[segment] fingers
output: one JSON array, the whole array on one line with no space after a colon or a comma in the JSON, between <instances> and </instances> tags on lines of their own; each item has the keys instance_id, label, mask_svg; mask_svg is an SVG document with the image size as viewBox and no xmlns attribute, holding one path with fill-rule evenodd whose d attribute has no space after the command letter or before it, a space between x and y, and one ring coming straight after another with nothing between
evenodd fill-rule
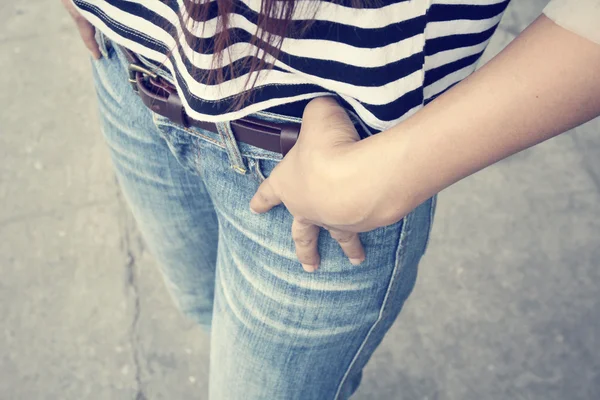
<instances>
[{"instance_id":1,"label":"fingers","mask_svg":"<svg viewBox=\"0 0 600 400\"><path fill-rule=\"evenodd\" d=\"M320 261L320 257L318 253L318 239L320 227L309 222L305 222L301 219L295 218L292 224L292 235L295 245L297 257L306 272L313 272L318 268ZM335 229L330 229L330 234L340 245L342 249L353 265L358 265L365 260L365 253L359 237L358 233L342 231Z\"/></svg>"},{"instance_id":2,"label":"fingers","mask_svg":"<svg viewBox=\"0 0 600 400\"><path fill-rule=\"evenodd\" d=\"M89 23L86 19L81 16L73 4L68 0L62 0L62 2L65 7L70 14L76 24L79 31L81 37L85 45L91 53L93 58L97 60L101 59L101 53L98 45L95 39L95 29L93 25Z\"/></svg>"},{"instance_id":3,"label":"fingers","mask_svg":"<svg viewBox=\"0 0 600 400\"><path fill-rule=\"evenodd\" d=\"M329 230L331 236L339 243L341 247L344 252L348 257L350 261L353 265L359 265L365 258L365 254L364 249L361 243L358 233L350 232L343 231L334 229Z\"/></svg>"},{"instance_id":4,"label":"fingers","mask_svg":"<svg viewBox=\"0 0 600 400\"><path fill-rule=\"evenodd\" d=\"M303 222L302 220L295 218L292 224L292 235L295 245L297 257L306 272L313 272L317 269L320 262L320 259L317 246L320 227L307 222Z\"/></svg>"},{"instance_id":5,"label":"fingers","mask_svg":"<svg viewBox=\"0 0 600 400\"><path fill-rule=\"evenodd\" d=\"M86 20L80 17L75 20L77 25L80 35L85 45L91 53L95 60L99 60L101 57L101 53L97 42L95 39L95 28Z\"/></svg>"},{"instance_id":6,"label":"fingers","mask_svg":"<svg viewBox=\"0 0 600 400\"><path fill-rule=\"evenodd\" d=\"M264 213L268 211L282 202L278 195L275 192L268 177L259 187L250 202L250 208L252 212L259 213Z\"/></svg>"}]
</instances>

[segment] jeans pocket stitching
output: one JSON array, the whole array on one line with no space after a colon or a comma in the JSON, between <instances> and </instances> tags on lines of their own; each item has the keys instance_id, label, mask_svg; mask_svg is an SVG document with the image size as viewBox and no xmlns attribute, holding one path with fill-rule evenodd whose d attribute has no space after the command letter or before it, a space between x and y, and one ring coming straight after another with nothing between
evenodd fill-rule
<instances>
[{"instance_id":1,"label":"jeans pocket stitching","mask_svg":"<svg viewBox=\"0 0 600 400\"><path fill-rule=\"evenodd\" d=\"M260 183L265 182L266 178L261 169L262 159L252 158L253 159L249 159L250 168L253 170Z\"/></svg>"},{"instance_id":2,"label":"jeans pocket stitching","mask_svg":"<svg viewBox=\"0 0 600 400\"><path fill-rule=\"evenodd\" d=\"M217 146L222 149L226 149L224 145L216 140L196 131L177 124L172 122L159 114L153 112L152 116L154 123L160 130L161 126L169 127L175 129L186 132L191 135L198 138L209 142Z\"/></svg>"}]
</instances>

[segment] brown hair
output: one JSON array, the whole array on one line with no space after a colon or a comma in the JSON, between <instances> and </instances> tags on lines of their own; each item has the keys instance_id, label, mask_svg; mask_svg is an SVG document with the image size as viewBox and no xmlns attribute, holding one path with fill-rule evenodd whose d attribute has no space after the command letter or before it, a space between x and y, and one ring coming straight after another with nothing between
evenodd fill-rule
<instances>
[{"instance_id":1,"label":"brown hair","mask_svg":"<svg viewBox=\"0 0 600 400\"><path fill-rule=\"evenodd\" d=\"M237 98L230 108L235 110L239 109L248 101L259 74L254 74L254 78L251 83L252 72L272 69L274 65L266 61L267 55L278 58L283 40L286 36L292 35L296 37L304 35L312 25L320 2L313 0L261 0L261 7L256 23L257 29L252 36L249 48L256 49L253 54L248 54L241 63L236 63L235 69L231 61L228 66L223 66L223 58L225 51L229 51L234 39L229 28L230 16L236 9L236 0L183 0L189 20L184 22L180 12L179 15L184 37L190 44L194 44L195 50L201 53L213 53L212 68L206 73L198 78L204 83L211 85L222 83L226 80L224 69L228 69L228 79L234 79L241 69L249 72L244 86L244 90ZM205 48L206 39L196 40L198 32L203 33L205 27L204 22L210 18L211 7L217 7L217 25L211 48ZM298 7L300 2L302 7L306 7L307 14L312 14L313 18L305 20L292 20L293 13ZM368 0L350 0L352 8L362 8ZM191 19L192 32L186 28ZM328 0L334 3L340 3L344 0ZM263 52L260 58L258 54L261 49Z\"/></svg>"}]
</instances>

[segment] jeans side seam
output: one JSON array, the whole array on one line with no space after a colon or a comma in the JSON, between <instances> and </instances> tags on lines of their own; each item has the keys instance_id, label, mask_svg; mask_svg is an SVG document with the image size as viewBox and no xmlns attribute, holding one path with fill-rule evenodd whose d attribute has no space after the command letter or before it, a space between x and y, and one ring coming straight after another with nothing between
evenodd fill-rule
<instances>
[{"instance_id":1,"label":"jeans side seam","mask_svg":"<svg viewBox=\"0 0 600 400\"><path fill-rule=\"evenodd\" d=\"M428 232L426 240L424 247L424 255L427 250L429 246L430 241L433 228L434 218L435 220L435 214L437 203L437 194L434 194L430 199L431 204L430 208L428 226Z\"/></svg>"},{"instance_id":2,"label":"jeans side seam","mask_svg":"<svg viewBox=\"0 0 600 400\"><path fill-rule=\"evenodd\" d=\"M412 213L409 213L402 222L402 226L397 248L396 253L395 265L392 271L390 280L387 287L383 302L380 308L378 317L369 330L366 335L347 368L339 384L333 400L338 400L342 387L346 381L350 372L358 359L373 333L383 319L384 313L389 303L388 302L391 290L398 276L402 257L402 252L404 248L403 244L407 233L407 228L412 218Z\"/></svg>"}]
</instances>

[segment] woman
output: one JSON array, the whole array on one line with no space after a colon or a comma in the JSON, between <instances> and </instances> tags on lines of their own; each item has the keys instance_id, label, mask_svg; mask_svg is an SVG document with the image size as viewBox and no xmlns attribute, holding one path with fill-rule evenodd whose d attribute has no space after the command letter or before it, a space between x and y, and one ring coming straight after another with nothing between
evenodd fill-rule
<instances>
[{"instance_id":1,"label":"woman","mask_svg":"<svg viewBox=\"0 0 600 400\"><path fill-rule=\"evenodd\" d=\"M211 2L169 1L64 0L94 58L94 73L103 126L122 190L181 310L212 333L210 399L347 399L358 388L363 367L399 313L414 284L418 263L425 250L433 217L436 192L501 159L550 138L600 114L600 29L600 3L596 0L552 0L541 17L487 65L471 75L508 2L500 0L325 1L217 0Z\"/></svg>"}]
</instances>

